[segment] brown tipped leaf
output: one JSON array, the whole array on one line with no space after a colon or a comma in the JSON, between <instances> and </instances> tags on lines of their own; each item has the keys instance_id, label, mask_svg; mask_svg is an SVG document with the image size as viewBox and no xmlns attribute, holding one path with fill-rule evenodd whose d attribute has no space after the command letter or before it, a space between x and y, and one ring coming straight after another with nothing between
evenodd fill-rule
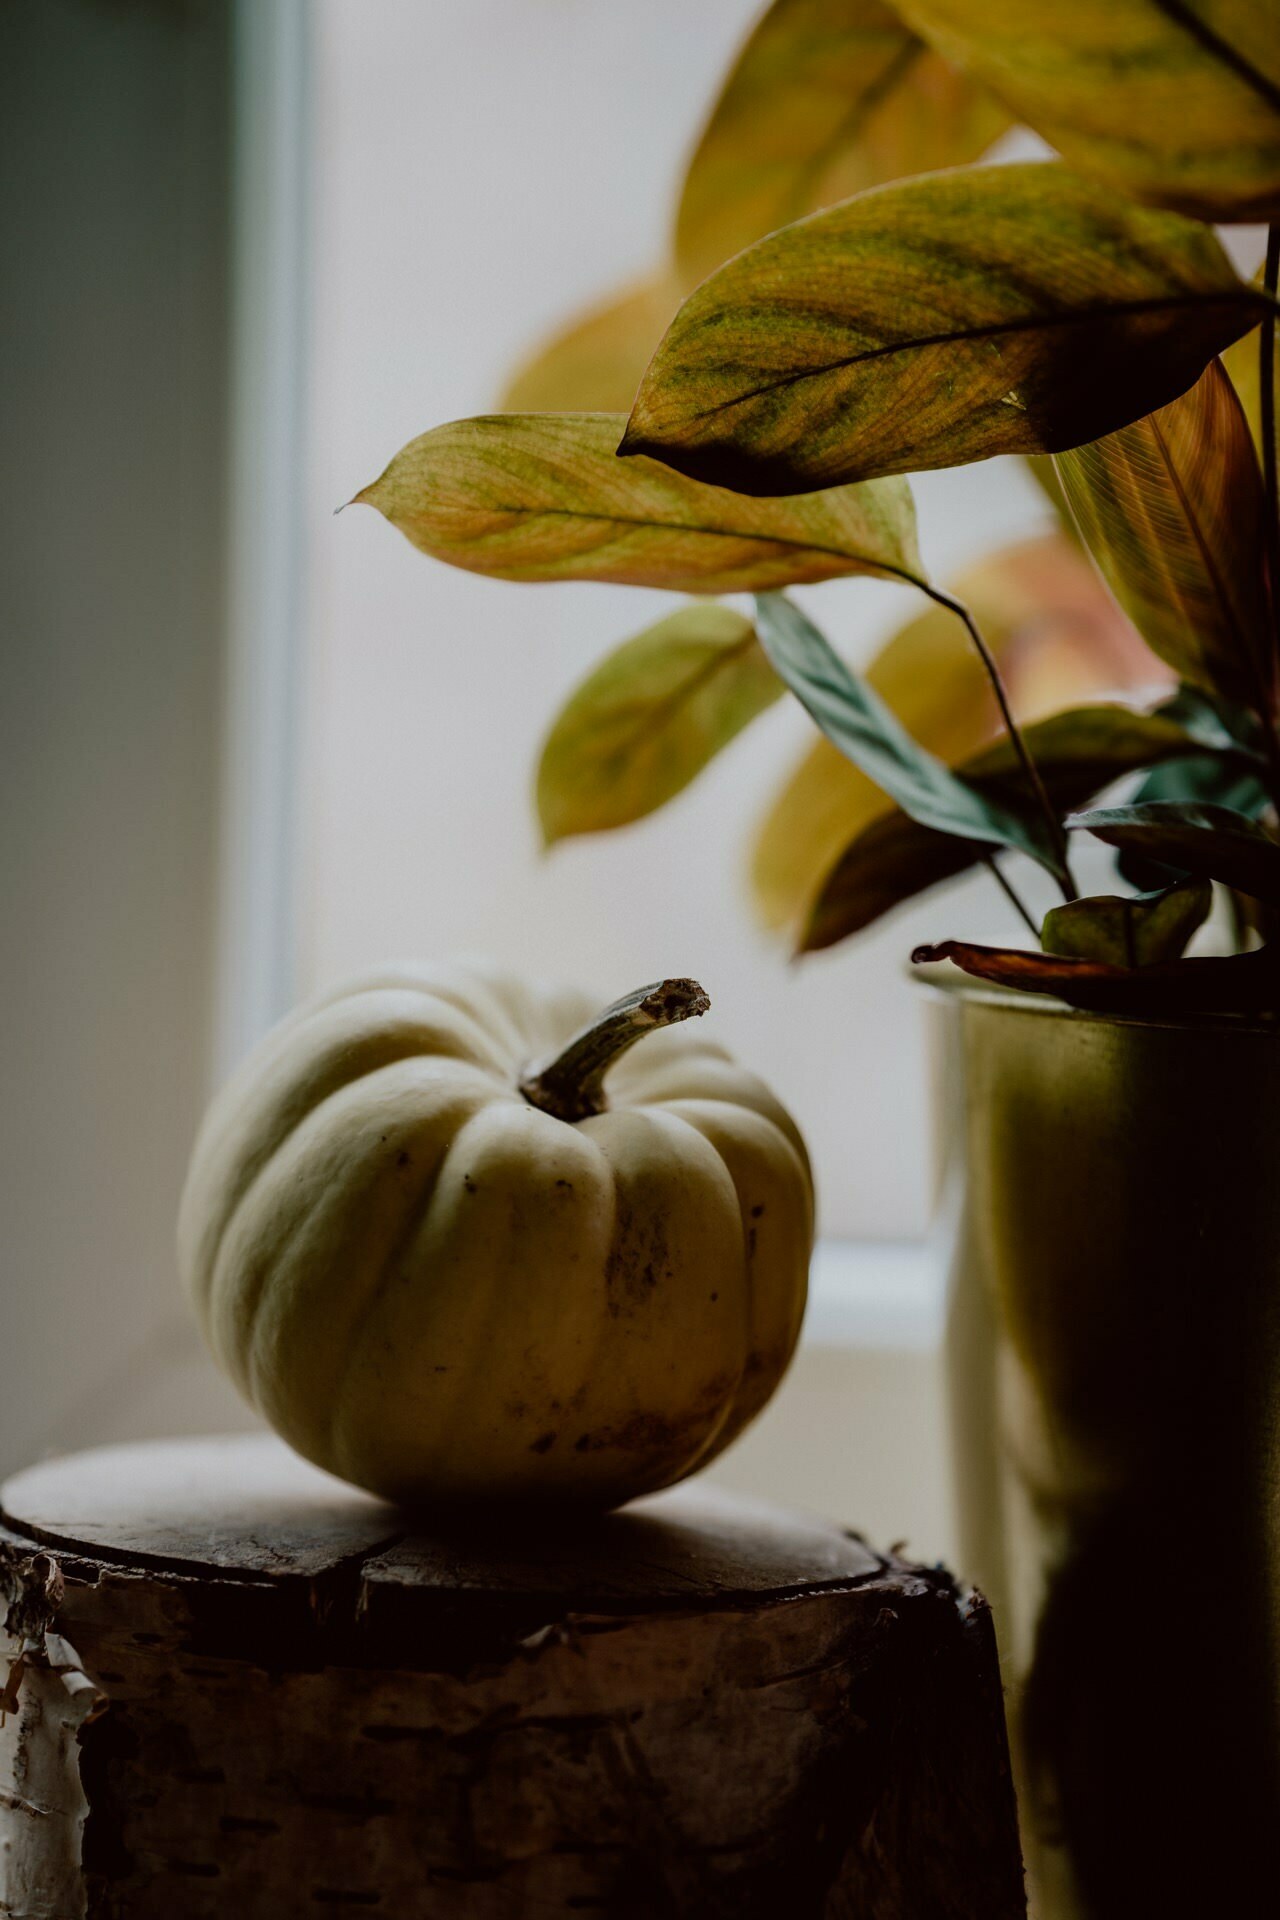
<instances>
[{"instance_id":1,"label":"brown tipped leaf","mask_svg":"<svg viewBox=\"0 0 1280 1920\"><path fill-rule=\"evenodd\" d=\"M1269 610L1263 564L1266 506L1263 484L1243 411L1222 365L1214 360L1191 390L1163 408L1110 436L1057 457L1057 469L1086 543L1117 598L1153 651L1185 681L1259 711L1266 711L1273 700Z\"/></svg>"},{"instance_id":2,"label":"brown tipped leaf","mask_svg":"<svg viewBox=\"0 0 1280 1920\"><path fill-rule=\"evenodd\" d=\"M1280 1007L1280 964L1268 948L1230 956L1208 956L1131 969L1090 961L949 940L915 949L911 960L921 966L948 960L972 976L998 987L1053 996L1078 1009L1136 1016L1271 1012Z\"/></svg>"},{"instance_id":3,"label":"brown tipped leaf","mask_svg":"<svg viewBox=\"0 0 1280 1920\"><path fill-rule=\"evenodd\" d=\"M724 85L687 171L676 220L675 251L680 276L688 287L765 233L866 188L909 174L977 160L1010 123L1009 111L923 43L882 0L775 0L752 33Z\"/></svg>"},{"instance_id":4,"label":"brown tipped leaf","mask_svg":"<svg viewBox=\"0 0 1280 1920\"><path fill-rule=\"evenodd\" d=\"M910 490L901 480L798 498L749 500L686 478L653 461L620 462L614 455L622 420L616 414L532 414L488 415L436 428L407 445L357 501L375 507L419 549L454 566L511 581L597 580L712 594L762 589L859 573L919 580L922 576Z\"/></svg>"},{"instance_id":5,"label":"brown tipped leaf","mask_svg":"<svg viewBox=\"0 0 1280 1920\"><path fill-rule=\"evenodd\" d=\"M900 12L927 40L991 89L1074 165L1097 176L1133 198L1215 222L1258 221L1280 215L1280 24L1272 0L900 0Z\"/></svg>"},{"instance_id":6,"label":"brown tipped leaf","mask_svg":"<svg viewBox=\"0 0 1280 1920\"><path fill-rule=\"evenodd\" d=\"M695 602L677 610L607 656L576 689L556 719L541 756L537 780L537 808L546 841L621 826L650 813L681 791L736 734L781 695L782 687L758 643L752 622L727 607Z\"/></svg>"},{"instance_id":7,"label":"brown tipped leaf","mask_svg":"<svg viewBox=\"0 0 1280 1920\"><path fill-rule=\"evenodd\" d=\"M878 188L771 235L712 275L682 306L645 373L621 450L657 456L684 473L750 494L779 494L972 461L1002 453L1059 452L1123 427L1183 393L1215 354L1257 322L1265 297L1238 278L1213 233L1195 222L1135 206L1049 162L954 170Z\"/></svg>"},{"instance_id":8,"label":"brown tipped leaf","mask_svg":"<svg viewBox=\"0 0 1280 1920\"><path fill-rule=\"evenodd\" d=\"M887 912L978 863L991 850L975 840L932 831L896 807L874 819L854 837L829 872L810 911L800 942L800 951L822 950L864 929ZM1055 809L1062 811L1077 806L1124 774L1195 751L1195 741L1177 722L1114 704L1102 703L1057 714L1026 727L1024 737ZM957 771L967 785L998 805L1021 791L1021 773L1010 743L1004 740L963 762Z\"/></svg>"}]
</instances>

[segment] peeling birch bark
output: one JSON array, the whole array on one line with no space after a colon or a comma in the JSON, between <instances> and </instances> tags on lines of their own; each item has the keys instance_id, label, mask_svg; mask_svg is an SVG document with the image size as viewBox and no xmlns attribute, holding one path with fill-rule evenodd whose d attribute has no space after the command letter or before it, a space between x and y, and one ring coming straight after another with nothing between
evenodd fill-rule
<instances>
[{"instance_id":1,"label":"peeling birch bark","mask_svg":"<svg viewBox=\"0 0 1280 1920\"><path fill-rule=\"evenodd\" d=\"M50 1628L65 1590L55 1565L45 1554L23 1556L0 1541L0 1600L5 1603L8 1675L0 1713L0 1913L14 1920L81 1920L86 1913L86 1890L82 1870L82 1832L88 1808L80 1777L79 1733L103 1702L100 1692L86 1676L74 1648Z\"/></svg>"},{"instance_id":2,"label":"peeling birch bark","mask_svg":"<svg viewBox=\"0 0 1280 1920\"><path fill-rule=\"evenodd\" d=\"M945 1573L913 1567L819 1521L684 1488L593 1523L444 1537L307 1469L272 1440L111 1449L30 1471L3 1490L4 1528L17 1552L43 1547L63 1575L56 1625L107 1708L85 1713L56 1662L22 1681L22 1704L80 1763L74 1803L63 1773L57 1841L46 1862L51 1898L82 1903L13 1910L94 1920L254 1920L335 1909L459 1920L554 1920L583 1911L635 1920L687 1915L722 1920L1014 1920L1025 1913L994 1639L984 1604L960 1596ZM54 1827L4 1801L0 1833L53 1836Z\"/></svg>"}]
</instances>

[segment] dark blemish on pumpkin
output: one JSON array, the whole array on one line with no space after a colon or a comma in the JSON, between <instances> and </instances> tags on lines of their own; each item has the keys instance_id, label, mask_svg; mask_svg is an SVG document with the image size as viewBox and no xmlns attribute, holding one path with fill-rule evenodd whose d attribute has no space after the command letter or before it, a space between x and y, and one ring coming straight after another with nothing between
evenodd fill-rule
<instances>
[{"instance_id":1,"label":"dark blemish on pumpkin","mask_svg":"<svg viewBox=\"0 0 1280 1920\"><path fill-rule=\"evenodd\" d=\"M751 1208L751 1218L757 1220L764 1215L766 1209L764 1204L757 1204Z\"/></svg>"},{"instance_id":2,"label":"dark blemish on pumpkin","mask_svg":"<svg viewBox=\"0 0 1280 1920\"><path fill-rule=\"evenodd\" d=\"M439 1374L446 1373L451 1370L449 1366L437 1364L433 1366L433 1372Z\"/></svg>"},{"instance_id":3,"label":"dark blemish on pumpkin","mask_svg":"<svg viewBox=\"0 0 1280 1920\"><path fill-rule=\"evenodd\" d=\"M785 1355L782 1351L768 1352L756 1351L749 1355L744 1368L744 1377L752 1377L768 1371L780 1370L785 1363Z\"/></svg>"},{"instance_id":4,"label":"dark blemish on pumpkin","mask_svg":"<svg viewBox=\"0 0 1280 1920\"><path fill-rule=\"evenodd\" d=\"M474 1195L478 1190L477 1185L470 1174L463 1174L463 1185L466 1192Z\"/></svg>"},{"instance_id":5,"label":"dark blemish on pumpkin","mask_svg":"<svg viewBox=\"0 0 1280 1920\"><path fill-rule=\"evenodd\" d=\"M707 1421L722 1408L726 1394L731 1392L735 1384L734 1375L720 1375L711 1380L687 1413L677 1418L649 1412L638 1412L618 1427L606 1427L582 1434L575 1442L575 1452L591 1452L610 1449L641 1452L678 1453L704 1431Z\"/></svg>"},{"instance_id":6,"label":"dark blemish on pumpkin","mask_svg":"<svg viewBox=\"0 0 1280 1920\"><path fill-rule=\"evenodd\" d=\"M637 1311L646 1303L661 1280L673 1278L665 1220L662 1215L639 1212L620 1201L618 1209L614 1241L605 1266L607 1311L615 1318Z\"/></svg>"},{"instance_id":7,"label":"dark blemish on pumpkin","mask_svg":"<svg viewBox=\"0 0 1280 1920\"><path fill-rule=\"evenodd\" d=\"M545 1454L555 1443L556 1435L552 1430L538 1437L530 1446L530 1450L540 1454Z\"/></svg>"},{"instance_id":8,"label":"dark blemish on pumpkin","mask_svg":"<svg viewBox=\"0 0 1280 1920\"><path fill-rule=\"evenodd\" d=\"M396 1164L400 1167L404 1167L410 1164L411 1156L407 1150L402 1150L398 1153Z\"/></svg>"},{"instance_id":9,"label":"dark blemish on pumpkin","mask_svg":"<svg viewBox=\"0 0 1280 1920\"><path fill-rule=\"evenodd\" d=\"M528 1410L527 1404L520 1399L507 1403L506 1411L513 1419L520 1419L524 1417Z\"/></svg>"},{"instance_id":10,"label":"dark blemish on pumpkin","mask_svg":"<svg viewBox=\"0 0 1280 1920\"><path fill-rule=\"evenodd\" d=\"M712 1292L709 1297L711 1302L714 1303L718 1301L719 1296L718 1292Z\"/></svg>"},{"instance_id":11,"label":"dark blemish on pumpkin","mask_svg":"<svg viewBox=\"0 0 1280 1920\"><path fill-rule=\"evenodd\" d=\"M573 1183L569 1180L565 1178L557 1178L555 1185L557 1189L565 1190L569 1192L573 1191Z\"/></svg>"}]
</instances>

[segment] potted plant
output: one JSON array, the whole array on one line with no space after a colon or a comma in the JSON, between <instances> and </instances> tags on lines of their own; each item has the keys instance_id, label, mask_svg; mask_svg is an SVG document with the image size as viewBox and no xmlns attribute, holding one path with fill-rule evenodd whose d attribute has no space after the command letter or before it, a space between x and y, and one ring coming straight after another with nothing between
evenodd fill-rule
<instances>
[{"instance_id":1,"label":"potted plant","mask_svg":"<svg viewBox=\"0 0 1280 1920\"><path fill-rule=\"evenodd\" d=\"M1234 269L1213 226L1280 220L1280 45L1261 5L1122 0L1067 8L1034 0L776 0L730 75L685 177L669 260L653 278L574 326L520 372L504 413L436 428L410 443L360 496L435 558L511 580L618 580L697 596L607 658L553 725L539 769L539 807L547 837L616 826L664 803L786 687L823 735L766 820L754 856L757 895L803 950L832 945L940 882L984 864L1024 915L1029 940L1016 949L947 938L913 956L969 976L957 1016L968 1091L969 1197L953 1327L968 1573L992 1588L1014 1674L1024 1820L1042 1914L1241 1912L1280 1887L1280 1320L1274 1150L1280 1130L1278 601L1274 346L1280 227L1256 282ZM907 474L1014 453L1030 457L1065 522L1046 542L999 553L956 589L932 582L921 563ZM858 573L912 582L928 603L864 675L851 669L785 589ZM1041 133L1062 158L999 166L975 164L1014 121ZM1074 852L1086 838L1117 851L1116 890L1079 897ZM1009 859L1041 869L1061 897L1045 916L1029 911ZM1019 717L1029 660L1069 702ZM1218 902L1216 951L1186 952ZM1164 676L1151 700L1094 697ZM1141 779L1117 804L1091 804L1125 777ZM1095 585L1082 545L1127 617Z\"/></svg>"}]
</instances>

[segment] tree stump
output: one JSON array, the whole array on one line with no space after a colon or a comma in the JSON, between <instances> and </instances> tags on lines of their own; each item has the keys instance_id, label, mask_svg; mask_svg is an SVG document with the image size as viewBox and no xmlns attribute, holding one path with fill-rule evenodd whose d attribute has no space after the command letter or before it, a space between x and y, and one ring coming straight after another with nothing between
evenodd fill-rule
<instances>
[{"instance_id":1,"label":"tree stump","mask_svg":"<svg viewBox=\"0 0 1280 1920\"><path fill-rule=\"evenodd\" d=\"M689 1486L591 1522L440 1533L307 1467L272 1438L256 1437L107 1448L29 1469L3 1489L0 1582L15 1657L0 1740L0 1913L58 1920L87 1916L254 1920L335 1910L478 1920L554 1920L579 1912L631 1917L732 1916L734 1920L1012 1920L1025 1912L995 1646L988 1610L942 1572L915 1567L825 1523Z\"/></svg>"}]
</instances>

